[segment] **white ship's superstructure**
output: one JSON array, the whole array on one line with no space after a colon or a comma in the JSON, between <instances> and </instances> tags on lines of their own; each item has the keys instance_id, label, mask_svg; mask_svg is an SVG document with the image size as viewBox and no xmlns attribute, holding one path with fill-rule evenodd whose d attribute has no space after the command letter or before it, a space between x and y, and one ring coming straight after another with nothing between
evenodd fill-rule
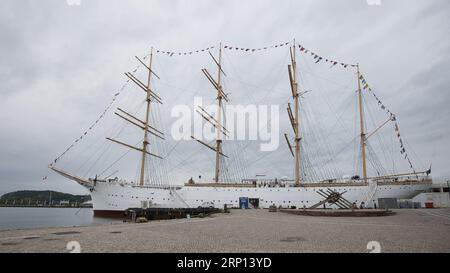
<instances>
[{"instance_id":1,"label":"white ship's superstructure","mask_svg":"<svg viewBox=\"0 0 450 273\"><path fill-rule=\"evenodd\" d=\"M408 199L428 189L432 183L429 170L424 172L412 172L404 174L396 174L373 177L368 177L366 162L366 150L367 140L389 121L396 118L392 114L389 120L369 134L365 130L362 103L361 78L357 65L360 132L360 150L362 158L362 175L344 179L328 179L323 181L311 182L302 181L301 170L301 149L302 135L300 131L299 99L304 93L298 91L296 60L295 53L296 48L295 41L290 49L291 63L288 67L291 91L294 102L294 110L288 103L288 114L295 135L292 146L286 133L285 137L290 151L295 160L295 177L292 181L272 179L241 180L232 183L220 181L221 157L228 157L223 153L222 144L222 137L227 135L228 131L222 124L221 109L228 98L221 85L221 74L225 75L221 63L221 55L222 45L219 46L219 59L210 54L217 67L217 80L205 69L201 70L217 92L217 102L218 110L215 118L204 109L200 107L197 111L206 121L212 124L217 132L214 146L209 144L194 136L192 138L201 144L214 151L216 156L214 182L195 182L191 179L183 185L159 186L145 184L146 160L150 157L162 159L159 155L149 152L149 134L164 140L164 134L150 125L150 119L151 103L162 103L162 98L154 92L150 85L152 75L159 78L152 69L152 52L149 65L138 58L139 62L148 69L148 80L146 85L131 73L126 73L127 77L146 93L146 115L142 120L120 108L116 115L136 126L144 131L144 140L139 148L111 138L106 138L113 142L142 153L139 183L130 183L117 179L87 179L78 177L58 168L52 164L50 168L61 175L75 181L90 190L95 214L107 216L122 215L126 209L147 206L161 208L195 208L205 206L213 206L221 209L225 204L229 207L239 207L239 198L248 198L252 207L267 208L272 205L288 208L293 207L300 208L313 206L323 200L323 195L319 194L320 191L331 191L339 193L347 200L358 205L364 203L368 208L376 205L378 198L393 198Z\"/></svg>"},{"instance_id":2,"label":"white ship's superstructure","mask_svg":"<svg viewBox=\"0 0 450 273\"><path fill-rule=\"evenodd\" d=\"M60 173L90 189L93 202L94 214L101 216L122 216L124 211L129 208L140 208L145 202L149 207L166 208L195 208L212 205L217 208L230 207L238 208L240 198L248 198L252 201L252 205L259 208L268 208L272 205L285 208L294 207L298 208L309 207L319 202L324 198L316 192L329 189L343 194L346 199L359 205L363 202L369 207L374 207L377 203L378 198L390 198L409 199L430 188L432 181L426 174L419 176L403 176L403 179L393 178L371 179L368 185L362 182L352 181L340 181L306 184L301 187L296 187L292 182L271 180L244 182L236 185L231 184L215 185L208 183L201 183L176 187L144 187L115 179L105 180L85 180Z\"/></svg>"}]
</instances>

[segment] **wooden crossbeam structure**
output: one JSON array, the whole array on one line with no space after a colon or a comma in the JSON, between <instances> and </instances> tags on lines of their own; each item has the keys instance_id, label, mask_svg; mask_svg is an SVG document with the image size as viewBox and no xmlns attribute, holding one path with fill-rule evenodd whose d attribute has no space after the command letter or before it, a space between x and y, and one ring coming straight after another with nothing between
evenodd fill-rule
<instances>
[{"instance_id":1,"label":"wooden crossbeam structure","mask_svg":"<svg viewBox=\"0 0 450 273\"><path fill-rule=\"evenodd\" d=\"M294 153L292 147L292 145L291 145L287 134L284 134L285 136L286 141L289 149L293 157L294 157Z\"/></svg>"},{"instance_id":2,"label":"wooden crossbeam structure","mask_svg":"<svg viewBox=\"0 0 450 273\"><path fill-rule=\"evenodd\" d=\"M158 103L163 104L161 98L155 93L147 86L145 85L138 79L132 74L128 72L126 72L125 75L137 85L145 92L150 95L151 99L152 99L158 102ZM149 97L148 99L150 99Z\"/></svg>"},{"instance_id":3,"label":"wooden crossbeam structure","mask_svg":"<svg viewBox=\"0 0 450 273\"><path fill-rule=\"evenodd\" d=\"M151 89L151 81L152 75L159 79L159 76L152 70L153 52L153 47L150 52L149 65L146 64L136 56L135 57L142 65L148 69L148 73L147 84L145 84L131 73L126 71L125 75L146 93L146 110L144 119L141 119L131 114L120 108L117 108L118 112L115 112L114 114L144 131L144 138L142 142L142 148L139 148L121 141L116 140L108 137L106 139L115 143L140 152L142 153L140 170L139 185L143 188L145 177L145 168L146 160L148 155L161 159L164 158L149 151L148 147L150 143L149 140L149 134L153 135L158 138L164 140L164 134L160 131L150 125L151 102L156 102L162 104L162 98Z\"/></svg>"},{"instance_id":4,"label":"wooden crossbeam structure","mask_svg":"<svg viewBox=\"0 0 450 273\"><path fill-rule=\"evenodd\" d=\"M224 93L220 84L221 83L216 82L207 70L208 69L202 69L202 71L206 77L217 91L218 91L218 96L219 96L224 99L228 102L228 98L226 94ZM220 70L219 73L220 75Z\"/></svg>"},{"instance_id":5,"label":"wooden crossbeam structure","mask_svg":"<svg viewBox=\"0 0 450 273\"><path fill-rule=\"evenodd\" d=\"M141 120L120 108L117 108L117 110L133 119L137 121L143 125L145 125L145 122ZM159 134L161 135L159 136L164 136L164 133L153 127L147 124L148 128L154 131Z\"/></svg>"},{"instance_id":6,"label":"wooden crossbeam structure","mask_svg":"<svg viewBox=\"0 0 450 273\"><path fill-rule=\"evenodd\" d=\"M198 110L195 111L204 119L208 122L216 129L221 131L223 135L228 136L228 135L224 129L215 122L215 120L207 116Z\"/></svg>"},{"instance_id":7,"label":"wooden crossbeam structure","mask_svg":"<svg viewBox=\"0 0 450 273\"><path fill-rule=\"evenodd\" d=\"M201 116L207 121L211 124L213 125L213 127L219 130L226 136L228 136L229 131L219 122L203 108L200 106L197 107L201 110L196 110L197 113Z\"/></svg>"},{"instance_id":8,"label":"wooden crossbeam structure","mask_svg":"<svg viewBox=\"0 0 450 273\"><path fill-rule=\"evenodd\" d=\"M216 149L218 148L215 148L203 141L194 137L195 136L191 136L192 139L195 140L201 144L214 151L219 153L220 155L225 157L227 158L229 157Z\"/></svg>"},{"instance_id":9,"label":"wooden crossbeam structure","mask_svg":"<svg viewBox=\"0 0 450 273\"><path fill-rule=\"evenodd\" d=\"M209 54L218 67L219 69L223 74L224 75L226 76L226 74L223 70L221 65L212 54L209 50L208 52Z\"/></svg>"},{"instance_id":10,"label":"wooden crossbeam structure","mask_svg":"<svg viewBox=\"0 0 450 273\"><path fill-rule=\"evenodd\" d=\"M159 79L161 78L148 66L138 57L136 56L134 57L145 67L156 77Z\"/></svg>"},{"instance_id":11,"label":"wooden crossbeam structure","mask_svg":"<svg viewBox=\"0 0 450 273\"><path fill-rule=\"evenodd\" d=\"M290 65L288 65L288 71L290 83L290 85L293 99L294 98L298 96L297 87L294 79L295 75L293 75L293 69L292 67L294 64ZM295 71L295 68L294 69Z\"/></svg>"},{"instance_id":12,"label":"wooden crossbeam structure","mask_svg":"<svg viewBox=\"0 0 450 273\"><path fill-rule=\"evenodd\" d=\"M321 190L315 191L324 198L323 200L317 203L310 207L308 208L310 209L314 209L319 207L320 206L328 203L336 205L338 208L343 209L347 209L351 208L353 204L342 196L345 192L339 193L341 192L334 191L329 188L328 187L326 191Z\"/></svg>"},{"instance_id":13,"label":"wooden crossbeam structure","mask_svg":"<svg viewBox=\"0 0 450 273\"><path fill-rule=\"evenodd\" d=\"M108 137L106 137L106 139L113 142L124 146L141 152L158 158L163 159L161 156L151 153L143 149L138 148L129 144L116 140Z\"/></svg>"},{"instance_id":14,"label":"wooden crossbeam structure","mask_svg":"<svg viewBox=\"0 0 450 273\"><path fill-rule=\"evenodd\" d=\"M293 111L289 102L287 109L289 119L295 135L295 143L293 147L290 143L286 133L285 136L290 152L294 156L295 160L295 186L299 188L301 180L300 171L300 143L301 139L300 130L299 102L300 94L298 90L297 75L296 77L297 72L296 53L296 44L294 39L292 47L290 49L291 64L288 65L288 71L290 86L291 91L294 102L294 111Z\"/></svg>"},{"instance_id":15,"label":"wooden crossbeam structure","mask_svg":"<svg viewBox=\"0 0 450 273\"><path fill-rule=\"evenodd\" d=\"M291 125L293 129L293 130L295 134L297 129L295 123L295 119L292 112L291 105L289 102L288 105L287 110Z\"/></svg>"},{"instance_id":16,"label":"wooden crossbeam structure","mask_svg":"<svg viewBox=\"0 0 450 273\"><path fill-rule=\"evenodd\" d=\"M205 76L212 85L217 92L217 102L218 110L215 117L209 114L206 110L199 106L199 110L196 110L197 113L201 115L203 119L212 124L216 130L216 143L215 147L212 146L192 136L190 137L193 139L212 150L216 152L215 165L215 174L214 179L217 186L220 182L220 156L227 157L222 151L222 135L228 136L228 130L221 124L222 118L223 101L229 102L227 94L223 90L221 84L221 75L227 76L222 68L222 43L219 46L219 55L217 60L210 51L209 53L217 67L217 79L214 79L207 69L203 69L201 70Z\"/></svg>"},{"instance_id":17,"label":"wooden crossbeam structure","mask_svg":"<svg viewBox=\"0 0 450 273\"><path fill-rule=\"evenodd\" d=\"M163 140L165 140L165 138L161 136L160 135L153 132L147 128L147 130L145 127L145 126L139 124L127 118L116 112L114 114L118 116L132 124L144 130L146 130L151 134Z\"/></svg>"},{"instance_id":18,"label":"wooden crossbeam structure","mask_svg":"<svg viewBox=\"0 0 450 273\"><path fill-rule=\"evenodd\" d=\"M390 118L376 128L372 133L368 134L365 138L366 141L372 136L375 134L389 122L393 119L391 118Z\"/></svg>"}]
</instances>

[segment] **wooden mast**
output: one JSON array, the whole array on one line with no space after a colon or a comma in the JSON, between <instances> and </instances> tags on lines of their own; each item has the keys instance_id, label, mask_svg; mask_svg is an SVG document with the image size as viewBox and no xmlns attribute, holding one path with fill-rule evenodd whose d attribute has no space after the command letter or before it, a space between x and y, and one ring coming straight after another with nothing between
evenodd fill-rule
<instances>
[{"instance_id":1,"label":"wooden mast","mask_svg":"<svg viewBox=\"0 0 450 273\"><path fill-rule=\"evenodd\" d=\"M358 63L357 66L358 88L358 96L360 120L360 135L361 141L360 139L361 145L362 159L362 163L363 179L365 183L367 183L367 179L366 158L366 137L364 125L364 120L363 107L362 102L363 104L362 97L361 83L359 65Z\"/></svg>"},{"instance_id":2,"label":"wooden mast","mask_svg":"<svg viewBox=\"0 0 450 273\"><path fill-rule=\"evenodd\" d=\"M221 66L222 56L222 48L220 42L219 49L219 56L218 60L209 52L211 57L218 68L218 72L217 79L214 79L211 75L206 69L202 69L203 73L216 90L217 92L217 110L216 117L214 117L207 112L206 110L199 106L199 110L195 111L199 114L208 122L212 124L217 131L216 134L216 145L214 146L208 144L193 136L191 138L212 150L216 152L215 169L215 174L214 179L215 183L219 183L220 171L220 156L228 157L222 153L222 134L226 136L228 131L221 123L222 115L223 101L229 102L227 95L224 92L221 85L221 74L226 75Z\"/></svg>"},{"instance_id":3,"label":"wooden mast","mask_svg":"<svg viewBox=\"0 0 450 273\"><path fill-rule=\"evenodd\" d=\"M300 131L299 100L299 96L297 78L297 71L296 58L295 49L296 51L295 39L294 39L292 48L290 48L291 60L291 65L288 65L288 70L291 88L292 94L294 101L294 109L295 113L291 113L293 112L289 103L287 109L291 124L293 128L295 135L295 144L294 146L295 150L295 154L292 150L292 148L286 133L285 135L287 143L291 152L295 158L295 186L299 187L301 182L300 167L300 146L301 138Z\"/></svg>"},{"instance_id":4,"label":"wooden mast","mask_svg":"<svg viewBox=\"0 0 450 273\"><path fill-rule=\"evenodd\" d=\"M116 115L133 125L143 130L144 132L144 138L142 144L142 148L135 147L129 144L108 137L105 139L128 148L133 149L142 153L141 162L141 168L139 182L140 187L144 186L145 174L145 168L146 156L149 155L160 159L164 159L160 156L149 152L148 146L149 144L149 133L156 137L164 140L164 133L150 125L150 118L151 102L162 104L162 98L151 89L151 82L152 74L159 79L159 77L152 69L153 48L151 48L149 66L148 66L140 59L136 55L135 58L148 69L148 80L146 85L130 72L125 73L126 76L146 93L146 112L144 121L140 119L120 108L116 109L122 113L115 112ZM129 116L127 118L123 115Z\"/></svg>"},{"instance_id":5,"label":"wooden mast","mask_svg":"<svg viewBox=\"0 0 450 273\"><path fill-rule=\"evenodd\" d=\"M300 186L300 180L301 182L300 173L300 143L301 139L300 135L299 118L299 98L297 78L296 73L297 69L296 60L296 53L295 40L294 38L294 43L292 48L292 52L293 78L295 90L295 98L294 96L295 104L295 112L294 114L296 130L295 131L295 182L296 186Z\"/></svg>"},{"instance_id":6,"label":"wooden mast","mask_svg":"<svg viewBox=\"0 0 450 273\"><path fill-rule=\"evenodd\" d=\"M141 187L144 185L145 175L145 166L146 156L148 152L147 149L148 143L149 145L148 139L148 135L150 119L149 117L151 102L151 80L152 70L151 71L152 66L153 48L152 46L150 54L148 78L147 87L146 109L146 112L144 126L144 136L142 152L141 165L140 180L139 184Z\"/></svg>"},{"instance_id":7,"label":"wooden mast","mask_svg":"<svg viewBox=\"0 0 450 273\"><path fill-rule=\"evenodd\" d=\"M221 89L222 91L221 80L221 65L222 53L221 42L219 45L218 72L217 81L218 86L217 95L217 97L218 103L217 101L218 108L216 116L216 120L220 128L222 126L221 124L222 100L222 94ZM217 133L216 138L216 155L215 176L215 182L219 184L220 166L221 146L222 142L221 135L221 131L218 129L216 129Z\"/></svg>"}]
</instances>

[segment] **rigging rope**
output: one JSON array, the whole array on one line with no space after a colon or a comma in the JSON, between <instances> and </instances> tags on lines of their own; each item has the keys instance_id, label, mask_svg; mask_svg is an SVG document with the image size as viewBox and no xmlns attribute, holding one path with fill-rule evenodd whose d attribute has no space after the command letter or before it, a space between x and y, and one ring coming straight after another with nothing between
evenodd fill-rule
<instances>
[{"instance_id":1,"label":"rigging rope","mask_svg":"<svg viewBox=\"0 0 450 273\"><path fill-rule=\"evenodd\" d=\"M112 99L105 109L104 109L100 115L83 134L79 137L61 154L48 165L51 167L53 166L64 156L74 147L85 137L86 137L91 130L103 119L106 114L110 109L118 97L128 84L130 81L128 78L125 83L122 86L114 95ZM139 70L140 66L139 63L134 70L133 69L132 74L134 74ZM146 55L142 58L145 60L149 55Z\"/></svg>"},{"instance_id":2,"label":"rigging rope","mask_svg":"<svg viewBox=\"0 0 450 273\"><path fill-rule=\"evenodd\" d=\"M398 138L400 146L400 151L401 155L403 155L405 160L407 161L411 170L415 173L416 171L414 167L406 150L405 144L401 136L400 131L400 130L396 116L390 109L385 106L385 105L373 91L371 88L362 73L360 76L360 80L362 81L363 85L363 89L366 90L372 94L375 99L382 110L386 111L386 112L389 116L391 122L394 122L394 129Z\"/></svg>"}]
</instances>

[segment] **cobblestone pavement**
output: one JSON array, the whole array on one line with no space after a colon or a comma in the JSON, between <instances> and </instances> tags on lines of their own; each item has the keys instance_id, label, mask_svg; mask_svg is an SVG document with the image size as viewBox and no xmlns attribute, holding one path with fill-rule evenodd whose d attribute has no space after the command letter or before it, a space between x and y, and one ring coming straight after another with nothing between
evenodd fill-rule
<instances>
[{"instance_id":1,"label":"cobblestone pavement","mask_svg":"<svg viewBox=\"0 0 450 273\"><path fill-rule=\"evenodd\" d=\"M342 217L322 217L300 216L280 212L274 213L263 210L232 210L230 214L218 214L208 218L184 219L158 221L142 224L123 223L118 224L82 227L0 231L0 252L67 252L67 242L78 241L82 252L367 252L368 241L378 241L382 252L450 252L450 209L397 210L395 216L354 218Z\"/></svg>"}]
</instances>

